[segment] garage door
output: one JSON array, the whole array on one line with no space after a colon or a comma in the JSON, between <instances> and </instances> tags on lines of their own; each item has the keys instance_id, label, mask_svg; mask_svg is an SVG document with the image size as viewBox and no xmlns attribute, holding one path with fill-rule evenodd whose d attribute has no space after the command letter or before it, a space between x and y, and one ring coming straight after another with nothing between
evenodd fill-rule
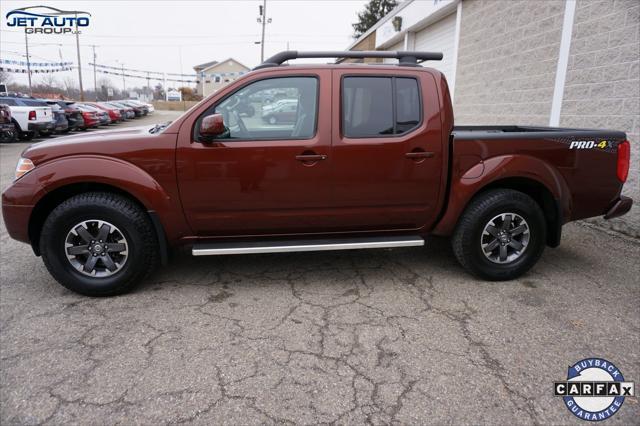
<instances>
[{"instance_id":1,"label":"garage door","mask_svg":"<svg viewBox=\"0 0 640 426\"><path fill-rule=\"evenodd\" d=\"M415 50L420 51L428 51L443 52L443 61L427 61L424 65L441 71L449 81L453 81L453 72L454 56L453 58L454 48L456 14L454 13L415 33Z\"/></svg>"}]
</instances>

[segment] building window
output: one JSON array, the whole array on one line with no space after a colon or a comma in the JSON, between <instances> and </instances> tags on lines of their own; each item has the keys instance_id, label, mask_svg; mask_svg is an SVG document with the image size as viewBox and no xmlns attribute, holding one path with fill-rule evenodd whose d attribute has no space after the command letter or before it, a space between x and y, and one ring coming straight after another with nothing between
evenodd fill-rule
<instances>
[{"instance_id":1,"label":"building window","mask_svg":"<svg viewBox=\"0 0 640 426\"><path fill-rule=\"evenodd\" d=\"M215 76L214 81L215 83L219 83L221 79L221 77L219 76Z\"/></svg>"}]
</instances>

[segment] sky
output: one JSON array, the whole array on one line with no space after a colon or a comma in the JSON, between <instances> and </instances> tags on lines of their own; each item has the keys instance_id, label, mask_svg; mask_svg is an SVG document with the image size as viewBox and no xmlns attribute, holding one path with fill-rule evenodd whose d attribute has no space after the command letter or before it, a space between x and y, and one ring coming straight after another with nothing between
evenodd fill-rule
<instances>
[{"instance_id":1,"label":"sky","mask_svg":"<svg viewBox=\"0 0 640 426\"><path fill-rule=\"evenodd\" d=\"M96 63L111 66L172 73L193 73L193 66L214 60L220 61L232 57L251 68L260 62L260 45L254 43L260 40L261 26L257 21L261 0L203 1L21 1L1 0L0 59L25 60L25 37L23 31L7 25L6 14L14 9L30 6L51 6L66 10L81 10L91 13L90 24L79 36L84 88L94 88L93 70L88 64L93 58L92 44L96 46ZM345 50L353 41L351 24L357 20L357 12L363 10L366 0L267 0L267 16L272 22L266 25L265 58L288 47L292 50ZM31 61L72 61L77 64L75 35L47 34L31 34L28 41ZM59 84L70 76L78 78L78 71L55 73ZM126 82L127 88L146 85L146 80L130 78ZM27 83L27 74L11 74L14 82ZM122 88L122 78L110 76L115 88ZM34 84L42 79L42 75L33 75ZM98 79L104 78L107 74L98 74ZM152 79L151 86L160 81Z\"/></svg>"}]
</instances>

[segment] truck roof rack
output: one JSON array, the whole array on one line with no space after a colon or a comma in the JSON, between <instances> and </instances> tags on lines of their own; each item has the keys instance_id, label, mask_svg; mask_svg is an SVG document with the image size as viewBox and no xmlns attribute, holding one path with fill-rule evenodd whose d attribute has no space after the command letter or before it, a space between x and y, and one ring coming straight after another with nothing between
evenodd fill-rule
<instances>
[{"instance_id":1,"label":"truck roof rack","mask_svg":"<svg viewBox=\"0 0 640 426\"><path fill-rule=\"evenodd\" d=\"M289 60L303 58L384 58L399 59L398 65L403 66L418 66L418 61L431 60L442 60L444 54L439 52L403 51L313 51L303 52L292 50L294 51L283 51L276 54L267 59L262 63L254 68L254 70L270 67L275 67L280 65Z\"/></svg>"}]
</instances>

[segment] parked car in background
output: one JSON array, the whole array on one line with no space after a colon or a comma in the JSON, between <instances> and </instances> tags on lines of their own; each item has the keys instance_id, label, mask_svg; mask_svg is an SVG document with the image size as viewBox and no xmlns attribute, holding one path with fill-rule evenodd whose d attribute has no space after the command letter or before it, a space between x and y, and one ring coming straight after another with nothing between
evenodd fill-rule
<instances>
[{"instance_id":1,"label":"parked car in background","mask_svg":"<svg viewBox=\"0 0 640 426\"><path fill-rule=\"evenodd\" d=\"M64 109L57 104L50 104L44 100L41 101L51 107L54 125L54 131L57 133L67 133L69 130L69 125Z\"/></svg>"},{"instance_id":2,"label":"parked car in background","mask_svg":"<svg viewBox=\"0 0 640 426\"><path fill-rule=\"evenodd\" d=\"M107 112L111 123L116 123L122 121L122 117L120 111L120 109L113 106L107 106L100 102L87 102L85 103L97 109Z\"/></svg>"},{"instance_id":3,"label":"parked car in background","mask_svg":"<svg viewBox=\"0 0 640 426\"><path fill-rule=\"evenodd\" d=\"M111 123L108 112L91 105L87 103L82 103L81 105L85 108L89 110L93 110L96 114L98 118L99 122L99 125L107 125Z\"/></svg>"},{"instance_id":4,"label":"parked car in background","mask_svg":"<svg viewBox=\"0 0 640 426\"><path fill-rule=\"evenodd\" d=\"M136 104L130 101L126 100L122 100L117 102L128 106L132 108L133 108L136 117L146 116L148 113L148 108L144 106Z\"/></svg>"},{"instance_id":5,"label":"parked car in background","mask_svg":"<svg viewBox=\"0 0 640 426\"><path fill-rule=\"evenodd\" d=\"M84 125L84 120L82 116L82 112L77 106L74 101L61 100L53 99L46 99L46 103L50 105L57 105L61 107L64 112L66 118L68 123L68 128L66 132L73 130L82 128Z\"/></svg>"},{"instance_id":6,"label":"parked car in background","mask_svg":"<svg viewBox=\"0 0 640 426\"><path fill-rule=\"evenodd\" d=\"M11 111L9 106L5 104L0 104L0 143L9 143L14 142L17 138L17 132L14 124L11 117Z\"/></svg>"},{"instance_id":7,"label":"parked car in background","mask_svg":"<svg viewBox=\"0 0 640 426\"><path fill-rule=\"evenodd\" d=\"M90 107L83 104L76 104L79 109L82 113L84 124L80 129L82 130L86 130L89 128L95 128L99 127L100 123L100 118L96 109Z\"/></svg>"},{"instance_id":8,"label":"parked car in background","mask_svg":"<svg viewBox=\"0 0 640 426\"><path fill-rule=\"evenodd\" d=\"M262 108L263 113L280 107L283 105L288 104L292 104L297 105L298 101L297 99L281 99L271 103L265 104Z\"/></svg>"},{"instance_id":9,"label":"parked car in background","mask_svg":"<svg viewBox=\"0 0 640 426\"><path fill-rule=\"evenodd\" d=\"M120 116L119 122L120 121L124 121L128 119L127 116L127 112L124 106L118 106L112 103L108 102L99 102L99 104L107 108L114 109L115 109L119 112Z\"/></svg>"},{"instance_id":10,"label":"parked car in background","mask_svg":"<svg viewBox=\"0 0 640 426\"><path fill-rule=\"evenodd\" d=\"M270 124L287 123L295 123L297 119L298 113L297 114L298 104L296 99L295 103L287 102L278 104L278 101L273 104L277 104L274 108L268 109L262 113L262 119Z\"/></svg>"},{"instance_id":11,"label":"parked car in background","mask_svg":"<svg viewBox=\"0 0 640 426\"><path fill-rule=\"evenodd\" d=\"M136 117L136 116L135 112L133 108L127 105L114 101L109 101L104 103L115 106L120 108L125 114L125 118L128 119L132 119Z\"/></svg>"},{"instance_id":12,"label":"parked car in background","mask_svg":"<svg viewBox=\"0 0 640 426\"><path fill-rule=\"evenodd\" d=\"M0 104L7 104L11 110L12 120L16 128L19 140L29 140L40 133L47 134L53 131L55 126L52 120L52 110L50 106L40 101L36 101L32 98L10 97L0 97Z\"/></svg>"},{"instance_id":13,"label":"parked car in background","mask_svg":"<svg viewBox=\"0 0 640 426\"><path fill-rule=\"evenodd\" d=\"M150 104L133 99L131 100L127 100L127 102L136 106L138 106L144 109L144 114L142 115L147 115L152 112L154 111L154 107Z\"/></svg>"}]
</instances>

